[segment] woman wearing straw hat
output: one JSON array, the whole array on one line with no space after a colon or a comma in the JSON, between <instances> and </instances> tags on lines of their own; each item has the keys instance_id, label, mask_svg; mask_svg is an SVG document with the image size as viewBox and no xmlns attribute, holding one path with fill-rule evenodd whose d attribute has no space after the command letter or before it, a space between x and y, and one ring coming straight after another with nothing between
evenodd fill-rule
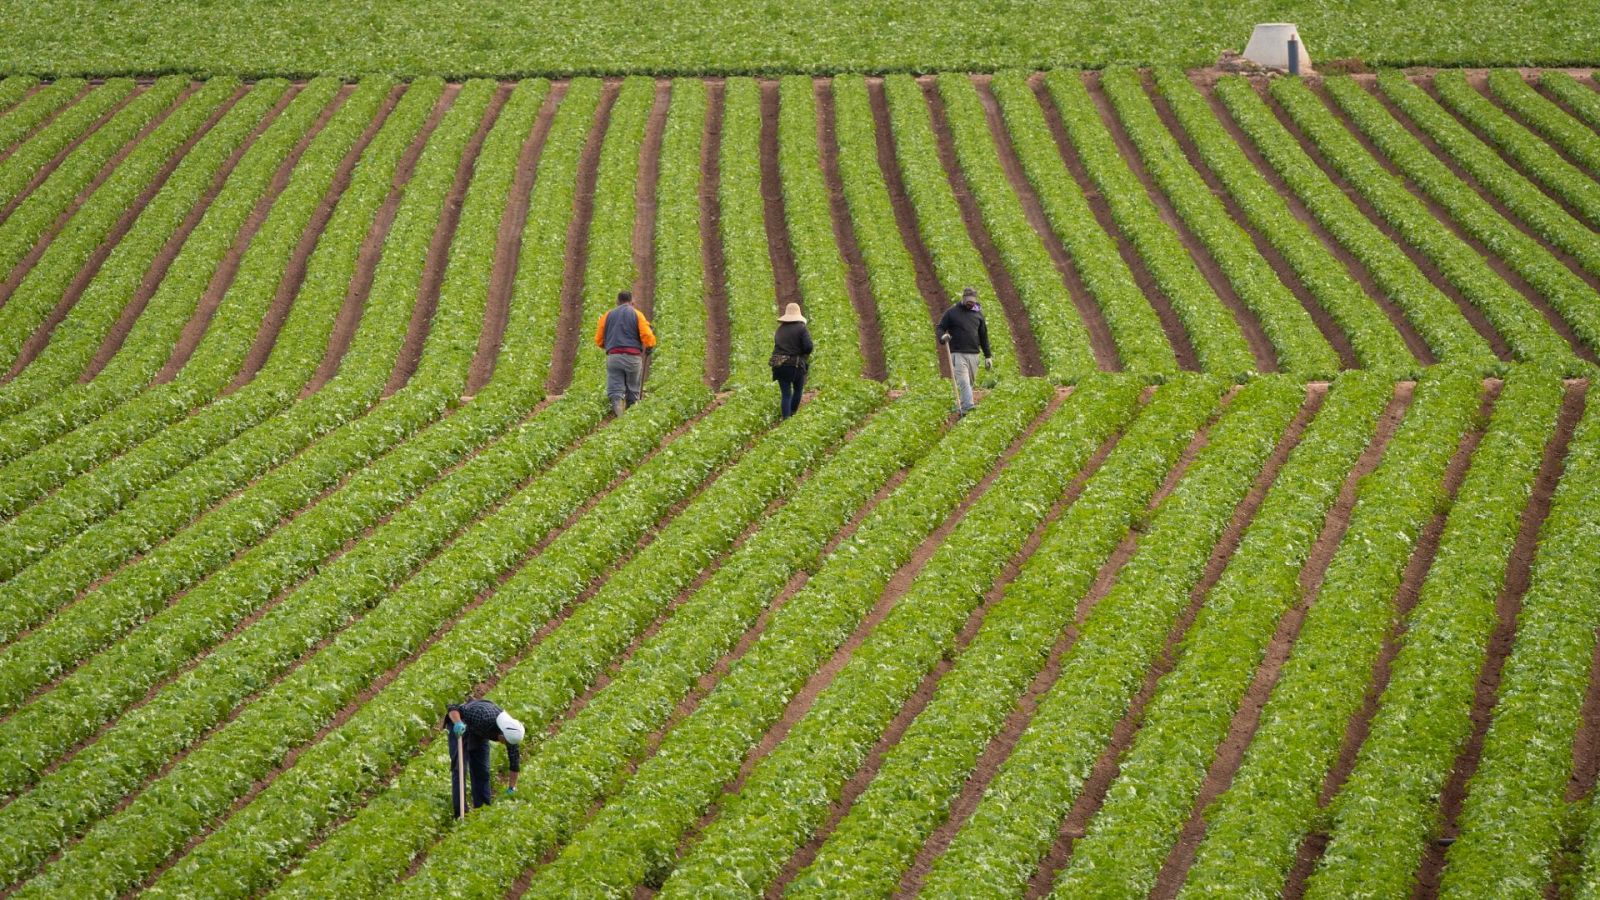
<instances>
[{"instance_id":1,"label":"woman wearing straw hat","mask_svg":"<svg viewBox=\"0 0 1600 900\"><path fill-rule=\"evenodd\" d=\"M790 302L780 317L774 337L774 348L770 363L774 379L780 385L782 417L786 419L793 415L800 404L809 366L809 361L814 345L799 304Z\"/></svg>"}]
</instances>

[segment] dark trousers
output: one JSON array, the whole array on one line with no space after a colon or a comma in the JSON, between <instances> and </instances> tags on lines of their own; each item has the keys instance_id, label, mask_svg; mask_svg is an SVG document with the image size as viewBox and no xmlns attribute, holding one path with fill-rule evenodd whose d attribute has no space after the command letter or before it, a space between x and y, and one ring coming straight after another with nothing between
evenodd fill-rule
<instances>
[{"instance_id":1,"label":"dark trousers","mask_svg":"<svg viewBox=\"0 0 1600 900\"><path fill-rule=\"evenodd\" d=\"M458 745L463 744L471 785L472 806L475 808L488 805L492 802L492 792L489 741L469 734L460 737L450 734L447 726L446 735L451 761L451 787L452 813L458 812L462 807L459 793L458 758Z\"/></svg>"},{"instance_id":2,"label":"dark trousers","mask_svg":"<svg viewBox=\"0 0 1600 900\"><path fill-rule=\"evenodd\" d=\"M807 371L799 366L777 366L773 371L775 379L780 386L782 418L788 418L796 412L801 402Z\"/></svg>"}]
</instances>

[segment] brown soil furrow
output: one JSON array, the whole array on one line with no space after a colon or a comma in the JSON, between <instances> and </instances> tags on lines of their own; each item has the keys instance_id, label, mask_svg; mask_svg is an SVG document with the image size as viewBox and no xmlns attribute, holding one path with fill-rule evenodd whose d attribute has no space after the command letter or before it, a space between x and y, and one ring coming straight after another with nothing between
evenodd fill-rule
<instances>
[{"instance_id":1,"label":"brown soil furrow","mask_svg":"<svg viewBox=\"0 0 1600 900\"><path fill-rule=\"evenodd\" d=\"M965 518L968 512L987 492L1006 467L1043 423L1059 408L1067 394L1059 390L1047 406L999 456L994 465L935 530L920 544L905 563L895 571L875 603L853 631L790 699L778 721L768 728L757 745L748 752L736 776L724 786L724 795L736 794L762 761L786 738L793 727L806 717L817 699L849 663L853 655L910 591L928 563ZM720 811L720 801L712 804L693 827L680 837L678 858L682 858Z\"/></svg>"},{"instance_id":2,"label":"brown soil furrow","mask_svg":"<svg viewBox=\"0 0 1600 900\"><path fill-rule=\"evenodd\" d=\"M1590 667L1589 683L1581 710L1581 724L1574 740L1574 764L1566 795L1567 802L1576 802L1591 795L1600 776L1600 642L1597 643Z\"/></svg>"},{"instance_id":3,"label":"brown soil furrow","mask_svg":"<svg viewBox=\"0 0 1600 900\"><path fill-rule=\"evenodd\" d=\"M1029 222L1047 251L1062 279L1064 288L1072 301L1085 328L1099 368L1105 371L1121 371L1121 366L1115 341L1103 314L1084 282L1072 258L1052 226L1014 148L997 101L991 90L992 76L975 74L972 79L984 109L987 123L1003 170Z\"/></svg>"},{"instance_id":4,"label":"brown soil furrow","mask_svg":"<svg viewBox=\"0 0 1600 900\"><path fill-rule=\"evenodd\" d=\"M1068 485L1007 565L977 608L971 613L946 654L924 678L913 696L908 699L878 739L860 767L844 785L826 820L791 858L767 892L769 897L781 896L788 883L815 860L817 854L856 801L877 776L886 757L901 740L907 730L935 697L945 676L958 664L958 658L972 643L990 613L1038 550L1048 531L1081 494L1085 485L1115 448L1121 437L1117 434L1105 440Z\"/></svg>"},{"instance_id":5,"label":"brown soil furrow","mask_svg":"<svg viewBox=\"0 0 1600 900\"><path fill-rule=\"evenodd\" d=\"M921 236L915 209L911 203L899 165L895 139L892 130L883 78L867 78L866 83L874 122L877 158L903 244L913 264L916 283L930 312L930 324L938 320L950 304L947 293L939 280L928 249ZM942 354L938 354L942 376L950 377L949 363Z\"/></svg>"},{"instance_id":6,"label":"brown soil furrow","mask_svg":"<svg viewBox=\"0 0 1600 900\"><path fill-rule=\"evenodd\" d=\"M1059 109L1050 94L1041 74L1030 78L1029 82L1051 131L1063 164L1086 200L1100 227L1116 241L1118 252L1137 286L1153 307L1168 343L1172 346L1180 369L1196 372L1201 368L1192 342L1165 293L1160 288L1140 255L1116 224L1108 203L1088 174L1063 123Z\"/></svg>"},{"instance_id":7,"label":"brown soil furrow","mask_svg":"<svg viewBox=\"0 0 1600 900\"><path fill-rule=\"evenodd\" d=\"M1541 236L1465 170L1459 162L1403 112L1372 82L1366 86L1383 103L1390 114L1428 151L1447 167L1455 178L1474 190L1504 221L1536 242L1592 288L1600 287L1600 280L1583 268L1580 262ZM1471 236L1452 217L1443 219L1457 235L1483 257L1497 274L1524 296L1572 348L1573 352L1589 362L1597 362L1596 354L1578 338L1569 325L1549 304L1540 291L1487 246ZM1438 103L1438 94L1429 80L1420 86ZM1457 119L1458 123L1488 145L1487 140L1465 121ZM1435 216L1448 217L1449 212L1429 202ZM1439 102L1446 115L1453 115L1443 103Z\"/></svg>"},{"instance_id":8,"label":"brown soil furrow","mask_svg":"<svg viewBox=\"0 0 1600 900\"><path fill-rule=\"evenodd\" d=\"M390 396L407 384L420 362L437 307L441 289L450 260L450 250L454 240L476 161L489 132L513 89L512 85L502 84L486 107L478 128L463 150L450 192L446 199L429 248L406 337L384 390L384 397Z\"/></svg>"},{"instance_id":9,"label":"brown soil furrow","mask_svg":"<svg viewBox=\"0 0 1600 900\"><path fill-rule=\"evenodd\" d=\"M1395 246L1404 252L1412 263L1439 291L1453 302L1466 320L1485 340L1497 357L1504 361L1511 361L1513 357L1508 344L1478 307L1469 301L1429 258L1402 237L1362 193L1353 186L1323 155L1317 144L1308 137L1267 88L1266 82L1257 80L1254 85L1283 128L1300 143L1303 152L1321 168L1325 176L1347 195L1365 217ZM1374 165L1383 165L1385 161L1361 134L1352 133L1374 159ZM1336 107L1324 100L1330 115L1343 121Z\"/></svg>"},{"instance_id":10,"label":"brown soil furrow","mask_svg":"<svg viewBox=\"0 0 1600 900\"><path fill-rule=\"evenodd\" d=\"M12 379L37 357L48 343L55 330L70 311L111 253L131 229L145 207L149 205L190 151L248 91L242 85L228 99L218 106L202 125L176 150L150 183L116 222L103 240L90 255L63 294L61 299L31 338L23 345L16 361L0 382Z\"/></svg>"},{"instance_id":11,"label":"brown soil furrow","mask_svg":"<svg viewBox=\"0 0 1600 900\"><path fill-rule=\"evenodd\" d=\"M397 85L386 97L375 116L341 161L327 192L310 217L299 241L289 258L267 313L262 322L250 350L235 377L223 393L232 393L254 378L266 362L274 347L277 337L304 282L311 256L333 215L338 202L348 188L358 161L394 108L403 89Z\"/></svg>"},{"instance_id":12,"label":"brown soil furrow","mask_svg":"<svg viewBox=\"0 0 1600 900\"><path fill-rule=\"evenodd\" d=\"M621 86L620 82L612 80L604 84L593 123L579 165L572 213L566 238L567 247L555 341L552 349L551 366L546 389L550 394L559 394L570 384L581 338L585 280L589 253L588 238L594 211L594 200L602 145Z\"/></svg>"},{"instance_id":13,"label":"brown soil furrow","mask_svg":"<svg viewBox=\"0 0 1600 900\"><path fill-rule=\"evenodd\" d=\"M280 762L234 802L228 811L214 818L188 840L185 847L169 856L140 886L147 887L296 764L299 757L345 723L475 610L493 596L525 566L599 504L606 496L626 481L628 473L622 473L498 576L494 585L482 591L437 628L404 659L375 678L312 737L289 750ZM659 534L660 527L647 532L632 551L623 554L579 596L536 632L524 649L498 665L496 673L473 687L471 696L482 696L546 637L604 585ZM641 466L715 409L714 404L677 428L640 461ZM659 524L664 525L723 474L726 468L713 473L663 517ZM203 739L187 746L164 765L163 770L123 800L118 812L153 782L163 777ZM317 653L331 644L337 635L331 635L310 650L276 680L281 682ZM227 719L207 730L207 738L232 722L251 700L247 700L234 708Z\"/></svg>"},{"instance_id":14,"label":"brown soil furrow","mask_svg":"<svg viewBox=\"0 0 1600 900\"><path fill-rule=\"evenodd\" d=\"M1416 329L1351 252L1332 236L1238 125L1219 98L1201 79L1193 79L1211 107L1213 114L1275 193L1284 200L1292 214L1309 230L1331 255L1343 265L1352 278L1384 313L1393 325L1412 354L1421 364L1430 365L1437 361L1431 350Z\"/></svg>"},{"instance_id":15,"label":"brown soil furrow","mask_svg":"<svg viewBox=\"0 0 1600 900\"><path fill-rule=\"evenodd\" d=\"M968 185L955 150L953 134L949 126L943 99L932 76L919 79L932 124L939 155L951 190L956 199L970 240L978 251L1010 326L1021 373L1028 376L1044 375L1045 371L1037 340L1032 328L1028 310L1023 303Z\"/></svg>"},{"instance_id":16,"label":"brown soil furrow","mask_svg":"<svg viewBox=\"0 0 1600 900\"><path fill-rule=\"evenodd\" d=\"M1346 369L1361 368L1350 339L1279 251L1252 223L1233 195L1207 163L1190 135L1182 126L1166 98L1155 86L1152 74L1147 70L1142 73L1142 84L1160 120L1178 144L1190 166L1201 178L1213 195L1221 201L1229 216L1249 237L1258 254L1268 262L1283 285L1291 291L1340 358L1342 367Z\"/></svg>"},{"instance_id":17,"label":"brown soil furrow","mask_svg":"<svg viewBox=\"0 0 1600 900\"><path fill-rule=\"evenodd\" d=\"M239 162L260 136L277 118L292 98L292 92L286 92L217 171L202 197L187 214L176 230L165 242L143 277L139 286L123 309L121 316L101 344L93 360L78 381L85 383L97 376L122 347L139 316L164 279L168 270L191 233L204 216Z\"/></svg>"},{"instance_id":18,"label":"brown soil furrow","mask_svg":"<svg viewBox=\"0 0 1600 900\"><path fill-rule=\"evenodd\" d=\"M1228 308L1246 339L1259 371L1274 372L1278 370L1276 353L1260 322L1235 291L1231 282L1216 260L1177 212L1171 201L1145 165L1143 158L1102 86L1099 72L1084 72L1082 78L1104 126L1113 139L1126 165L1144 186L1146 193L1162 221L1179 239L1193 262L1220 301Z\"/></svg>"},{"instance_id":19,"label":"brown soil furrow","mask_svg":"<svg viewBox=\"0 0 1600 900\"><path fill-rule=\"evenodd\" d=\"M429 116L397 164L384 202L377 212L357 253L357 261L343 303L332 328L328 346L316 372L301 393L302 398L309 396L324 386L338 374L341 362L357 332L366 300L369 296L388 235L395 219L406 188L429 139L459 94L460 85L447 85Z\"/></svg>"},{"instance_id":20,"label":"brown soil furrow","mask_svg":"<svg viewBox=\"0 0 1600 900\"><path fill-rule=\"evenodd\" d=\"M761 125L759 147L765 230L775 282L776 313L789 303L803 303L786 216L786 208L779 165L778 128L779 83L774 80L762 80L760 84Z\"/></svg>"},{"instance_id":21,"label":"brown soil furrow","mask_svg":"<svg viewBox=\"0 0 1600 900\"><path fill-rule=\"evenodd\" d=\"M1380 651L1360 709L1347 725L1339 756L1325 776L1319 795L1319 806L1326 807L1354 769L1360 749L1367 737L1381 697L1388 684L1394 660L1399 651L1406 625L1436 556L1450 511L1484 432L1475 428L1464 434L1445 472L1443 488L1447 503L1424 526L1403 575L1394 606L1393 625ZM1307 880L1326 849L1328 834L1323 830L1305 836L1297 850L1297 856L1285 884L1283 896L1287 898L1303 897ZM1500 381L1488 381L1479 414L1479 421L1487 421L1499 392Z\"/></svg>"},{"instance_id":22,"label":"brown soil furrow","mask_svg":"<svg viewBox=\"0 0 1600 900\"><path fill-rule=\"evenodd\" d=\"M724 82L719 79L706 80L708 104L701 151L699 185L700 235L703 259L707 329L705 380L712 387L720 387L729 377L730 321L726 288L726 266L720 231L721 208L718 194L720 186L720 148L724 106Z\"/></svg>"},{"instance_id":23,"label":"brown soil furrow","mask_svg":"<svg viewBox=\"0 0 1600 900\"><path fill-rule=\"evenodd\" d=\"M349 88L339 91L325 107L278 167L267 189L261 195L227 251L214 270L205 291L196 304L167 362L151 382L157 384L170 382L185 365L206 332L212 318L236 276L244 255L266 219L277 198L287 186L297 164L311 143L350 94ZM297 96L303 88L292 87L288 90Z\"/></svg>"},{"instance_id":24,"label":"brown soil furrow","mask_svg":"<svg viewBox=\"0 0 1600 900\"><path fill-rule=\"evenodd\" d=\"M817 79L813 85L818 121L818 150L823 179L829 195L830 215L835 241L846 267L846 285L859 328L859 350L862 356L864 377L880 381L888 378L878 311L871 290L870 281L843 189L836 129L836 116L831 79Z\"/></svg>"},{"instance_id":25,"label":"brown soil furrow","mask_svg":"<svg viewBox=\"0 0 1600 900\"><path fill-rule=\"evenodd\" d=\"M484 321L475 355L470 367L466 391L468 396L475 395L492 377L509 318L510 305L518 270L525 226L531 201L531 193L544 146L557 109L566 92L567 83L555 83L550 86L549 92L521 149L511 189L499 228L486 299Z\"/></svg>"},{"instance_id":26,"label":"brown soil furrow","mask_svg":"<svg viewBox=\"0 0 1600 900\"><path fill-rule=\"evenodd\" d=\"M1249 687L1239 704L1198 793L1190 816L1159 872L1152 898L1176 898L1206 831L1205 810L1230 787L1259 726L1261 714L1271 696L1312 604L1316 602L1327 570L1339 550L1357 501L1357 485L1378 466L1411 398L1411 385L1401 384L1382 417L1373 438L1349 473L1301 570L1299 578L1300 600L1283 614Z\"/></svg>"},{"instance_id":27,"label":"brown soil furrow","mask_svg":"<svg viewBox=\"0 0 1600 900\"><path fill-rule=\"evenodd\" d=\"M8 159L22 147L38 135L74 106L83 100L88 93L102 84L91 81L83 86L76 95L46 115L26 134L22 136L9 147L0 149L0 164ZM44 88L47 84L41 81L41 84L30 90L28 97Z\"/></svg>"},{"instance_id":28,"label":"brown soil furrow","mask_svg":"<svg viewBox=\"0 0 1600 900\"><path fill-rule=\"evenodd\" d=\"M66 144L54 157L39 168L25 186L0 209L0 221L6 220L42 183L48 179L71 154L114 118L125 108L149 89L148 85L140 84L104 112L96 121ZM192 83L185 91L185 95L196 90ZM66 110L64 106L56 115ZM164 114L170 114L171 106Z\"/></svg>"},{"instance_id":29,"label":"brown soil furrow","mask_svg":"<svg viewBox=\"0 0 1600 900\"><path fill-rule=\"evenodd\" d=\"M1129 750L1143 722L1144 712L1163 679L1180 661L1184 640L1192 628L1205 599L1226 570L1277 477L1322 402L1325 385L1308 386L1308 399L1281 439L1244 501L1237 507L1218 547L1212 552L1201 578L1189 593L1189 603L1170 630L1163 647L1125 713L1113 730L1111 740L1092 768L1072 809L1063 821L1053 845L1041 861L1030 882L1026 895L1033 899L1047 895L1057 874L1069 863L1076 842L1083 837L1120 771L1120 758Z\"/></svg>"},{"instance_id":30,"label":"brown soil furrow","mask_svg":"<svg viewBox=\"0 0 1600 900\"><path fill-rule=\"evenodd\" d=\"M1497 625L1490 638L1471 713L1473 731L1456 758L1456 764L1441 794L1438 838L1449 840L1459 836L1459 820L1470 780L1477 769L1498 694L1501 677L1515 639L1516 623L1530 582L1539 531L1550 510L1554 492L1564 469L1567 451L1583 409L1586 383L1569 383L1555 430L1548 443L1528 506L1523 509L1520 528L1508 562L1504 583L1496 599ZM1418 868L1416 896L1429 897L1436 895L1445 862L1446 843L1435 840L1429 844Z\"/></svg>"},{"instance_id":31,"label":"brown soil furrow","mask_svg":"<svg viewBox=\"0 0 1600 900\"><path fill-rule=\"evenodd\" d=\"M0 308L6 304L17 288L49 248L53 240L96 191L143 141L199 89L199 84L190 82L168 106L152 117L138 133L114 152L41 234L27 254L15 265L4 281L0 283ZM163 171L169 173L181 156L174 155ZM10 214L9 210L0 220L4 220ZM104 247L105 252L109 253L109 247Z\"/></svg>"}]
</instances>

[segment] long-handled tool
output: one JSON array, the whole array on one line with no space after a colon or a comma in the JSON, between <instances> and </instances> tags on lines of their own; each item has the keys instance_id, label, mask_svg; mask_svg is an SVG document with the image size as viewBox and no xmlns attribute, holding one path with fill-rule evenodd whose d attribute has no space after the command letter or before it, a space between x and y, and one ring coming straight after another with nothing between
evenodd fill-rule
<instances>
[{"instance_id":1,"label":"long-handled tool","mask_svg":"<svg viewBox=\"0 0 1600 900\"><path fill-rule=\"evenodd\" d=\"M456 743L455 767L457 818L464 818L467 810L466 793L466 779L465 774L466 762L464 752L464 734L452 735Z\"/></svg>"}]
</instances>

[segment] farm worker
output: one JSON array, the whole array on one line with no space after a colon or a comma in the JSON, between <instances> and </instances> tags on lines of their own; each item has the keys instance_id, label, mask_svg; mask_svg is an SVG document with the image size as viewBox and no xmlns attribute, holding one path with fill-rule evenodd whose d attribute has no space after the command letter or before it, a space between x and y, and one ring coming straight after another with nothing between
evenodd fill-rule
<instances>
[{"instance_id":1,"label":"farm worker","mask_svg":"<svg viewBox=\"0 0 1600 900\"><path fill-rule=\"evenodd\" d=\"M623 291L618 294L617 305L599 317L594 338L595 344L607 352L606 387L614 415L618 416L641 399L644 356L653 352L656 345L656 338L644 313L633 306L631 292Z\"/></svg>"},{"instance_id":2,"label":"farm worker","mask_svg":"<svg viewBox=\"0 0 1600 900\"><path fill-rule=\"evenodd\" d=\"M464 753L471 779L471 794L473 808L488 805L492 802L492 781L489 742L500 742L507 745L510 773L507 794L514 794L520 768L520 745L525 735L524 725L491 701L477 699L448 706L444 726L450 737L448 741L451 761L452 807L458 814L464 807L459 793L462 780L459 773L462 762L457 753Z\"/></svg>"},{"instance_id":3,"label":"farm worker","mask_svg":"<svg viewBox=\"0 0 1600 900\"><path fill-rule=\"evenodd\" d=\"M959 302L951 306L941 318L936 327L936 337L950 352L952 376L958 386L960 411L963 415L974 407L973 392L976 382L980 350L985 368L993 369L993 362L986 322L979 307L976 289L966 286Z\"/></svg>"},{"instance_id":4,"label":"farm worker","mask_svg":"<svg viewBox=\"0 0 1600 900\"><path fill-rule=\"evenodd\" d=\"M809 367L809 361L814 345L799 304L790 302L779 319L774 338L774 347L770 362L773 378L779 384L781 396L781 416L786 419L792 416L800 404Z\"/></svg>"}]
</instances>

